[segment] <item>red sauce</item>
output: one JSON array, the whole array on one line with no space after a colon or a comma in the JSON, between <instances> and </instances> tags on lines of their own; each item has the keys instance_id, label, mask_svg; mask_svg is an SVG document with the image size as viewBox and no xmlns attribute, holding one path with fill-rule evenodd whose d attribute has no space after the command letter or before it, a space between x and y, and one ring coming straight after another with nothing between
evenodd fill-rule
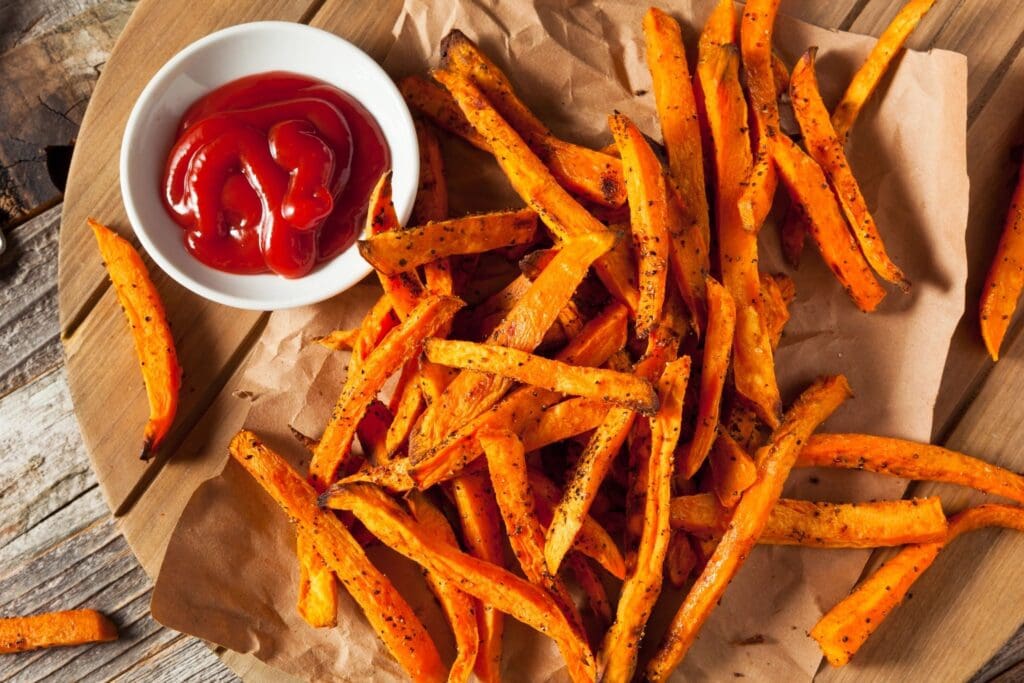
<instances>
[{"instance_id":1,"label":"red sauce","mask_svg":"<svg viewBox=\"0 0 1024 683\"><path fill-rule=\"evenodd\" d=\"M285 72L268 72L233 81L200 98L184 114L163 175L164 203L174 219L183 229L187 250L200 261L222 271L246 274L272 272L291 278L304 276L320 261L332 258L352 244L366 218L369 196L378 178L390 167L390 153L381 130L368 111L348 94L319 80Z\"/></svg>"}]
</instances>

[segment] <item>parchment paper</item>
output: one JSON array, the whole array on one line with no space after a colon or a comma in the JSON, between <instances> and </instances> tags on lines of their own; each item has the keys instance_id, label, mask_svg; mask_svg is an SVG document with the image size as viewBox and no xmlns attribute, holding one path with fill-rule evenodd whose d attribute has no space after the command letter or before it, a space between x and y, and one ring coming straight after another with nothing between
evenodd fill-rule
<instances>
[{"instance_id":1,"label":"parchment paper","mask_svg":"<svg viewBox=\"0 0 1024 683\"><path fill-rule=\"evenodd\" d=\"M809 243L800 271L790 272L781 259L774 225L765 226L761 238L762 270L789 272L796 281L797 299L776 360L785 399L790 399L817 374L846 372L857 395L825 427L928 440L933 408L952 331L962 312L966 266L964 237L968 200L965 153L966 59L957 53L906 53L858 120L847 151L891 254L915 283L910 296L892 289L877 313L859 314ZM294 533L279 510L233 462L223 474L203 484L190 500L173 534L153 593L152 612L162 624L258 657L283 670L313 680L391 680L402 676L351 601L343 598L337 630L307 628L295 611ZM453 26L462 29L508 72L522 97L561 137L595 146L610 142L605 116L615 108L631 116L645 132L660 140L643 50L641 19L645 4L626 2L454 0L439 7L428 0L408 0L393 30L396 41L384 64L395 78L437 65L439 39ZM817 671L821 656L805 631L856 582L868 552L759 547L748 560L676 676L690 680L719 680L741 675L759 680L807 680ZM342 381L347 357L308 345L308 340L333 328L354 326L378 294L375 285L361 285L326 305L274 314L245 374L243 399L252 402L246 424L303 468L303 453L289 433L288 424L307 434L318 435ZM819 46L818 75L828 103L834 103L875 39L825 30L781 16L776 29L776 47L789 65L809 46ZM497 208L520 204L490 158L455 140L444 144L454 211ZM824 500L858 500L901 496L903 481L853 472L796 471L786 495ZM509 619L504 667L509 681L564 680L564 670L552 644ZM451 655L451 636L413 566L385 549L372 551L423 617L446 657ZM661 2L679 18L690 47L713 3L707 0ZM659 634L675 606L669 603L654 619L649 632Z\"/></svg>"}]
</instances>

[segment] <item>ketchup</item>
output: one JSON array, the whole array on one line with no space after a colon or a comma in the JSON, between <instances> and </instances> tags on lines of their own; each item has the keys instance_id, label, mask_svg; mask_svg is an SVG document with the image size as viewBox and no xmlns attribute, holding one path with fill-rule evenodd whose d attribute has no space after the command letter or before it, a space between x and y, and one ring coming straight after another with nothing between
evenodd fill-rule
<instances>
[{"instance_id":1,"label":"ketchup","mask_svg":"<svg viewBox=\"0 0 1024 683\"><path fill-rule=\"evenodd\" d=\"M381 129L366 109L347 93L316 79L285 72L268 72L233 81L200 98L183 115L175 143L168 156L163 183L164 204L171 215L184 230L185 247L198 261L225 272L248 274L271 272L290 278L305 276L318 262L332 258L352 244L366 218L369 196L377 180L390 167L390 153Z\"/></svg>"}]
</instances>

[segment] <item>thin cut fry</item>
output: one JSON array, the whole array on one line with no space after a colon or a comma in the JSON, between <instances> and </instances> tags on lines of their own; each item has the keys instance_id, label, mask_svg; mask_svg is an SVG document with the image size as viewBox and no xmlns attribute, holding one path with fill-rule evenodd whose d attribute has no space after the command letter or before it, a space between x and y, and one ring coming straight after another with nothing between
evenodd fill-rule
<instances>
[{"instance_id":1,"label":"thin cut fry","mask_svg":"<svg viewBox=\"0 0 1024 683\"><path fill-rule=\"evenodd\" d=\"M378 345L388 332L399 324L399 320L394 312L390 296L385 292L375 303L363 318L359 328L359 334L354 341L348 369L349 373L355 373L372 350Z\"/></svg>"},{"instance_id":2,"label":"thin cut fry","mask_svg":"<svg viewBox=\"0 0 1024 683\"><path fill-rule=\"evenodd\" d=\"M322 497L321 503L334 508L350 510L369 530L388 546L431 571L458 585L462 590L554 639L562 652L574 682L593 681L597 678L594 659L586 642L560 611L557 604L546 592L500 567L473 557L446 543L440 542L408 516L398 505L379 489L367 484L348 484L334 487Z\"/></svg>"},{"instance_id":3,"label":"thin cut fry","mask_svg":"<svg viewBox=\"0 0 1024 683\"><path fill-rule=\"evenodd\" d=\"M669 234L668 196L661 164L635 124L622 114L612 114L608 120L610 129L619 148L629 201L634 249L638 260L640 292L635 325L637 337L645 338L661 316L668 276Z\"/></svg>"},{"instance_id":4,"label":"thin cut fry","mask_svg":"<svg viewBox=\"0 0 1024 683\"><path fill-rule=\"evenodd\" d=\"M425 341L424 351L430 362L502 376L523 383L561 393L601 400L633 409L651 415L657 408L657 397L651 384L644 379L611 370L576 366L509 348L495 345L435 338Z\"/></svg>"},{"instance_id":5,"label":"thin cut fry","mask_svg":"<svg viewBox=\"0 0 1024 683\"><path fill-rule=\"evenodd\" d=\"M335 330L325 335L313 339L313 341L333 351L344 350L352 350L356 341L362 332L361 328L346 330Z\"/></svg>"},{"instance_id":6,"label":"thin cut fry","mask_svg":"<svg viewBox=\"0 0 1024 683\"><path fill-rule=\"evenodd\" d=\"M509 124L505 121L471 80L462 75L438 70L434 76L447 87L475 128L490 141L497 160L512 186L528 206L536 211L553 235L561 242L583 235L608 232L605 226L589 213L560 186L543 163ZM596 271L613 296L627 305L631 311L636 311L639 295L628 262L609 254L595 264Z\"/></svg>"},{"instance_id":7,"label":"thin cut fry","mask_svg":"<svg viewBox=\"0 0 1024 683\"><path fill-rule=\"evenodd\" d=\"M138 251L126 240L93 219L89 219L88 224L92 229L109 276L130 327L146 390L150 413L144 431L140 459L149 460L169 431L177 411L181 378L181 369L161 298Z\"/></svg>"},{"instance_id":8,"label":"thin cut fry","mask_svg":"<svg viewBox=\"0 0 1024 683\"><path fill-rule=\"evenodd\" d=\"M956 484L1024 503L1024 476L971 456L939 446L886 437L857 434L820 434L812 437L800 455L796 467L827 467L865 470L913 480L934 481Z\"/></svg>"},{"instance_id":9,"label":"thin cut fry","mask_svg":"<svg viewBox=\"0 0 1024 683\"><path fill-rule=\"evenodd\" d=\"M375 235L392 232L399 232L401 228L392 200L391 170L383 174L371 194L368 207L366 234ZM394 275L378 274L381 285L391 302L392 307L400 320L404 320L425 294L423 285L416 271L411 269Z\"/></svg>"},{"instance_id":10,"label":"thin cut fry","mask_svg":"<svg viewBox=\"0 0 1024 683\"><path fill-rule=\"evenodd\" d=\"M521 433L524 445L529 453L548 445L569 439L597 428L604 420L610 408L604 401L578 397L565 400L545 408L533 422L516 420L517 431Z\"/></svg>"},{"instance_id":11,"label":"thin cut fry","mask_svg":"<svg viewBox=\"0 0 1024 683\"><path fill-rule=\"evenodd\" d=\"M253 433L243 430L232 439L229 450L234 459L248 471L296 524L301 533L311 538L318 552L337 575L395 658L414 681L444 681L447 673L433 642L413 610L385 576L368 559L360 546L336 516L317 507L315 490L279 456L264 445Z\"/></svg>"},{"instance_id":12,"label":"thin cut fry","mask_svg":"<svg viewBox=\"0 0 1024 683\"><path fill-rule=\"evenodd\" d=\"M682 407L690 371L690 358L685 356L667 364L658 382L660 405L658 414L650 420L651 444L646 486L644 521L634 570L626 579L619 599L615 621L605 636L598 658L603 681L629 683L632 679L646 623L661 592L663 567L671 533L669 514L675 448L680 435Z\"/></svg>"},{"instance_id":13,"label":"thin cut fry","mask_svg":"<svg viewBox=\"0 0 1024 683\"><path fill-rule=\"evenodd\" d=\"M868 57L855 74L841 100L832 115L832 124L840 139L845 140L862 108L880 81L894 58L922 18L934 4L935 0L909 0L884 31Z\"/></svg>"},{"instance_id":14,"label":"thin cut fry","mask_svg":"<svg viewBox=\"0 0 1024 683\"><path fill-rule=\"evenodd\" d=\"M758 543L777 545L795 545L817 548L870 548L929 542L943 538L946 532L946 520L939 497L930 498L837 504L788 499L780 499L772 509ZM671 508L672 527L686 531L700 538L721 538L728 528L730 521L730 511L720 506L713 494L706 493L673 498Z\"/></svg>"},{"instance_id":15,"label":"thin cut fry","mask_svg":"<svg viewBox=\"0 0 1024 683\"><path fill-rule=\"evenodd\" d=\"M698 409L693 438L686 447L680 467L682 477L690 478L695 475L710 451L718 430L721 396L725 384L734 334L736 315L735 305L729 292L710 276L706 284L708 299L708 323L703 354Z\"/></svg>"},{"instance_id":16,"label":"thin cut fry","mask_svg":"<svg viewBox=\"0 0 1024 683\"><path fill-rule=\"evenodd\" d=\"M423 226L379 233L358 242L359 253L380 273L393 276L421 265L454 255L481 253L495 249L530 243L536 231L537 217L531 209L521 209L466 216L462 218L431 222Z\"/></svg>"},{"instance_id":17,"label":"thin cut fry","mask_svg":"<svg viewBox=\"0 0 1024 683\"><path fill-rule=\"evenodd\" d=\"M433 572L426 572L426 579L443 610L455 637L457 655L449 672L448 681L454 683L469 681L475 665L480 643L477 625L478 601L458 588L457 583ZM413 518L431 535L452 546L458 545L454 532L445 516L422 492L414 491L405 500Z\"/></svg>"},{"instance_id":18,"label":"thin cut fry","mask_svg":"<svg viewBox=\"0 0 1024 683\"><path fill-rule=\"evenodd\" d=\"M968 509L950 518L948 531L944 538L930 543L908 546L857 586L852 593L823 616L810 633L831 665L837 667L845 665L892 610L901 603L914 583L931 565L940 551L954 539L966 532L994 526L1024 531L1024 510L1013 505L987 504Z\"/></svg>"},{"instance_id":19,"label":"thin cut fry","mask_svg":"<svg viewBox=\"0 0 1024 683\"><path fill-rule=\"evenodd\" d=\"M793 70L790 83L792 106L803 135L805 146L809 154L821 167L828 178L837 199L868 263L880 277L908 291L910 285L901 269L894 264L887 253L882 239L846 157L843 144L830 124L827 110L820 94L814 68L816 48L811 48L801 58Z\"/></svg>"},{"instance_id":20,"label":"thin cut fry","mask_svg":"<svg viewBox=\"0 0 1024 683\"><path fill-rule=\"evenodd\" d=\"M783 485L803 445L815 428L835 410L851 393L846 378L840 375L817 380L800 396L773 434L770 442L759 450L755 458L759 471L759 480L745 492L732 517L731 524L671 623L668 634L646 669L647 679L653 681L665 681L678 665L696 638L697 633L721 598L727 586L748 556L760 536L781 493Z\"/></svg>"},{"instance_id":21,"label":"thin cut fry","mask_svg":"<svg viewBox=\"0 0 1024 683\"><path fill-rule=\"evenodd\" d=\"M1017 306L1024 284L1024 173L1021 173L1007 215L1004 227L983 288L979 310L981 333L987 349L994 362L999 359L999 350Z\"/></svg>"},{"instance_id":22,"label":"thin cut fry","mask_svg":"<svg viewBox=\"0 0 1024 683\"><path fill-rule=\"evenodd\" d=\"M118 638L117 628L109 619L99 612L89 609L80 609L19 617L0 618L0 654L23 652L42 648L79 645L88 643L112 641Z\"/></svg>"},{"instance_id":23,"label":"thin cut fry","mask_svg":"<svg viewBox=\"0 0 1024 683\"><path fill-rule=\"evenodd\" d=\"M418 142L420 162L420 173L418 189L411 216L411 220L414 225L421 225L434 221L445 220L449 214L447 183L445 179L440 143L432 127L416 118L414 122ZM441 258L424 265L424 274L428 290L436 294L454 295L454 283L449 259Z\"/></svg>"},{"instance_id":24,"label":"thin cut fry","mask_svg":"<svg viewBox=\"0 0 1024 683\"><path fill-rule=\"evenodd\" d=\"M757 479L757 469L753 460L733 438L725 430L718 434L709 455L709 461L712 479L712 488L722 507L731 508L738 503L742 495Z\"/></svg>"},{"instance_id":25,"label":"thin cut fry","mask_svg":"<svg viewBox=\"0 0 1024 683\"><path fill-rule=\"evenodd\" d=\"M552 173L564 187L594 202L611 207L621 206L626 198L622 169L617 159L609 155L565 142L555 137L516 95L506 75L470 40L460 31L454 28L441 42L442 68L470 78L531 148L550 168ZM498 146L491 140L492 149L497 152Z\"/></svg>"},{"instance_id":26,"label":"thin cut fry","mask_svg":"<svg viewBox=\"0 0 1024 683\"><path fill-rule=\"evenodd\" d=\"M395 406L394 416L387 430L385 445L386 457L374 461L378 464L385 463L397 454L403 447L416 421L422 413L424 402L423 392L417 377L413 377L402 388L401 393L396 393L398 400ZM414 372L418 375L419 369Z\"/></svg>"},{"instance_id":27,"label":"thin cut fry","mask_svg":"<svg viewBox=\"0 0 1024 683\"><path fill-rule=\"evenodd\" d=\"M781 177L787 186L793 199L807 219L810 232L823 258L859 309L866 312L874 311L886 294L877 281L848 227L820 166L795 145L787 136L777 136L774 158Z\"/></svg>"}]
</instances>

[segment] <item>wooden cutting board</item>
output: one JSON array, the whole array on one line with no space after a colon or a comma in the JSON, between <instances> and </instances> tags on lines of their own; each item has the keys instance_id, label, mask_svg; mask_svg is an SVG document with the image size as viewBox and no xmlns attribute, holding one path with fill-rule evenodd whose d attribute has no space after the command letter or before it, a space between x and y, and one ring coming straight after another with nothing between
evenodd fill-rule
<instances>
[{"instance_id":1,"label":"wooden cutting board","mask_svg":"<svg viewBox=\"0 0 1024 683\"><path fill-rule=\"evenodd\" d=\"M59 301L69 384L82 433L103 492L129 544L150 577L157 572L173 525L196 485L220 471L224 457L201 447L210 442L226 443L243 418L243 402L229 400L238 369L260 334L267 314L228 309L191 294L148 263L165 302L185 374L178 419L161 455L148 464L136 458L148 405L124 320L84 220L92 215L133 240L120 197L117 159L125 122L138 94L155 71L179 49L218 28L254 20L275 19L308 23L339 34L381 59L391 43L390 31L402 0L206 0L141 0L99 79L83 122L67 184L60 239ZM1021 622L1024 587L1016 576L1017 558L1024 557L1024 543L1008 534L997 537L986 532L949 548L915 590L915 599L895 613L852 665L839 673L823 671L821 678L873 678L967 678L994 655ZM968 145L972 192L968 240L971 274L968 290L973 303L1006 206L1015 173L1007 152L1019 138L1019 93L1024 82L1024 58L1019 51L1024 22L1016 0L987 0L968 3L941 0L910 41L914 48L942 47L966 53L970 60ZM952 345L935 421L937 437L1010 467L1024 467L1024 426L1016 395L1024 384L1024 339L1014 326L1004 362L992 369L975 337L972 305ZM783 12L817 24L878 35L902 3L898 0L782 1ZM226 661L251 680L267 674L253 658L227 653ZM970 494L942 491L959 504Z\"/></svg>"}]
</instances>

